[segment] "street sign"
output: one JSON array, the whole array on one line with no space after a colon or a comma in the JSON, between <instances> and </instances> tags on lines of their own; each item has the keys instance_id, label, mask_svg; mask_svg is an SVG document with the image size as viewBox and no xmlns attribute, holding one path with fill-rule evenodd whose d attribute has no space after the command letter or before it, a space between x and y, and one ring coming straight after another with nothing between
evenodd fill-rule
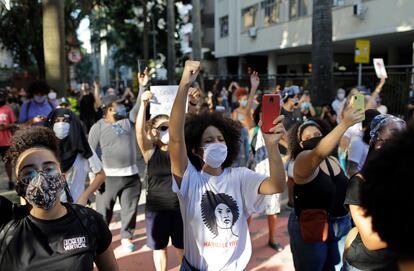
<instances>
[{"instance_id":1,"label":"street sign","mask_svg":"<svg viewBox=\"0 0 414 271\"><path fill-rule=\"evenodd\" d=\"M369 63L370 61L370 42L369 40L365 40L359 39L360 40L356 40L355 49L355 63Z\"/></svg>"},{"instance_id":2,"label":"street sign","mask_svg":"<svg viewBox=\"0 0 414 271\"><path fill-rule=\"evenodd\" d=\"M71 62L76 64L76 63L80 62L82 58L80 50L77 48L71 48L68 53L68 60Z\"/></svg>"}]
</instances>

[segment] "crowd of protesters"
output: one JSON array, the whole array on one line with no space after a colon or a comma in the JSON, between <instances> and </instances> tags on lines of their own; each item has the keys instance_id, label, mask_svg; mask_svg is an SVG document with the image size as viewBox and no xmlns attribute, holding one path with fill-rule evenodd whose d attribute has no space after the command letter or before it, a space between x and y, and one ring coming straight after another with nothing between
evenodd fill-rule
<instances>
[{"instance_id":1,"label":"crowd of protesters","mask_svg":"<svg viewBox=\"0 0 414 271\"><path fill-rule=\"evenodd\" d=\"M22 202L18 206L0 195L0 270L93 270L94 263L99 270L119 270L111 244L112 236L108 226L112 221L114 205L118 199L121 206L121 246L127 254L135 251L134 237L141 186L146 188L145 222L147 246L152 250L155 270L167 270L169 256L167 250L170 239L183 270L245 270L252 253L249 229L253 213L266 214L268 224L268 245L277 253L284 249L276 237L277 217L281 210L283 190L287 189L289 217L287 228L290 238L290 248L296 270L414 270L414 248L410 231L414 226L410 214L413 208L409 201L413 195L412 174L414 125L388 113L380 98L385 79L381 79L373 92L363 87L338 90L331 104L313 106L310 91L294 85L283 87L279 85L268 91L261 90L259 73L249 70L250 83L247 87L232 81L228 87L217 79L211 90L202 90L196 82L201 65L198 61L186 61L170 114L150 115L150 108L155 95L148 88L150 82L147 70L138 75L139 91L135 95L128 87L119 91L110 87L103 92L99 83L94 81L92 90L87 82L82 83L79 90L69 90L66 97L60 97L43 81L33 81L27 89L0 88L0 153L4 161L10 190L15 189ZM269 132L262 131L262 97L266 92L280 95L280 116L275 119ZM364 109L353 107L354 98L362 93L364 100ZM145 172L139 172L136 160L140 157L146 162ZM407 109L412 113L414 104L411 93ZM92 199L96 199L96 211L89 207Z\"/></svg>"}]
</instances>

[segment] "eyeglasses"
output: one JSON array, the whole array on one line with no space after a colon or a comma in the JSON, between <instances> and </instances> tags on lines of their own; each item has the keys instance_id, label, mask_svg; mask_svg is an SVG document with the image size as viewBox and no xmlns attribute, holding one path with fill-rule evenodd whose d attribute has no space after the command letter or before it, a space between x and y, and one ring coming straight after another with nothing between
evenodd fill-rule
<instances>
[{"instance_id":1,"label":"eyeglasses","mask_svg":"<svg viewBox=\"0 0 414 271\"><path fill-rule=\"evenodd\" d=\"M162 131L167 131L169 127L167 126L160 126L155 129Z\"/></svg>"}]
</instances>

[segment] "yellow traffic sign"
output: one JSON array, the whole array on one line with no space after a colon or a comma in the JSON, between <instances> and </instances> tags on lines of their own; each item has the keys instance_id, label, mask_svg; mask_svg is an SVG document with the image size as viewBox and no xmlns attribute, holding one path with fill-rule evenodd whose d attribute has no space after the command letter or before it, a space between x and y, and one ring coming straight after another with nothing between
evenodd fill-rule
<instances>
[{"instance_id":1,"label":"yellow traffic sign","mask_svg":"<svg viewBox=\"0 0 414 271\"><path fill-rule=\"evenodd\" d=\"M355 63L369 63L370 61L370 42L369 40L365 40L359 39L360 40L356 40L355 49Z\"/></svg>"}]
</instances>

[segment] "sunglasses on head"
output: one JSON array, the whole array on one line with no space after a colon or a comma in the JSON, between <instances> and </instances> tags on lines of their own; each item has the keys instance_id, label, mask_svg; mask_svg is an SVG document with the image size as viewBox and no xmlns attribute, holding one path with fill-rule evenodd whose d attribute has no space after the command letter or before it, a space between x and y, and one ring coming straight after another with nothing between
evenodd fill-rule
<instances>
[{"instance_id":1,"label":"sunglasses on head","mask_svg":"<svg viewBox=\"0 0 414 271\"><path fill-rule=\"evenodd\" d=\"M162 131L167 131L169 127L167 126L160 126L155 129Z\"/></svg>"}]
</instances>

